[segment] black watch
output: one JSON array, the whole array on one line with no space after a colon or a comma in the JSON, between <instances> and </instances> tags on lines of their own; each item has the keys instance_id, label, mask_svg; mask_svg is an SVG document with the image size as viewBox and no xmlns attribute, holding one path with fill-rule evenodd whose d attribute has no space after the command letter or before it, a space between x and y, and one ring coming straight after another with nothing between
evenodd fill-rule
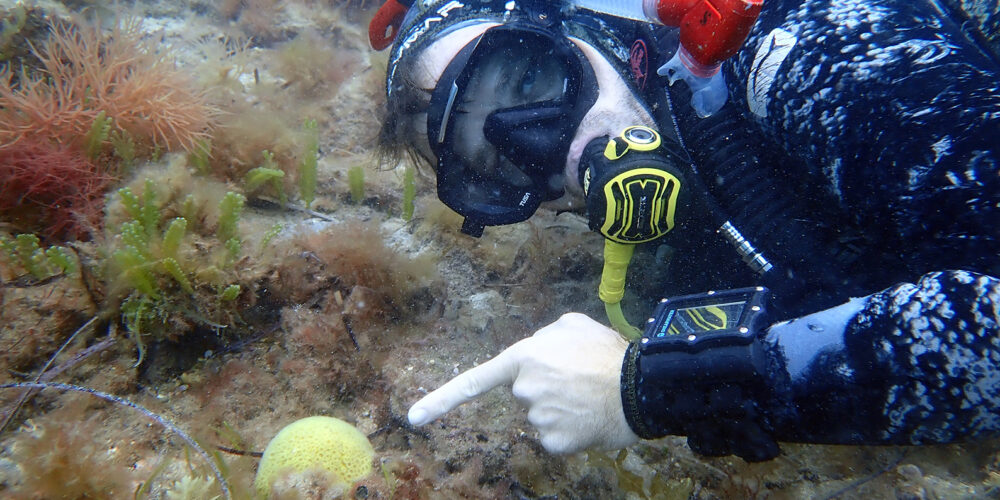
<instances>
[{"instance_id":1,"label":"black watch","mask_svg":"<svg viewBox=\"0 0 1000 500\"><path fill-rule=\"evenodd\" d=\"M769 388L765 378L766 352L759 335L766 322L766 287L752 287L677 297L661 300L640 341L629 346L623 363L622 378L623 405L629 425L640 437L651 439L670 434L687 436L689 445L697 453L712 456L735 454L750 462L774 458L780 451L771 435L766 416L757 403L766 399Z\"/></svg>"}]
</instances>

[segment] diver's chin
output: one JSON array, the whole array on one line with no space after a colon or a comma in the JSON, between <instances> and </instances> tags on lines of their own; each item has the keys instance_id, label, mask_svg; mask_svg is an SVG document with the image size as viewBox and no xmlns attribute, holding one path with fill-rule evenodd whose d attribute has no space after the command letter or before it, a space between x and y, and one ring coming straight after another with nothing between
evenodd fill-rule
<instances>
[{"instance_id":1,"label":"diver's chin","mask_svg":"<svg viewBox=\"0 0 1000 500\"><path fill-rule=\"evenodd\" d=\"M588 111L577 130L568 152L564 172L567 191L581 198L585 195L579 181L579 171L582 154L587 145L595 139L618 136L626 127L637 125L644 125L651 128L655 128L652 118L640 107L629 102L624 99L608 100L603 103L599 97L598 102Z\"/></svg>"},{"instance_id":2,"label":"diver's chin","mask_svg":"<svg viewBox=\"0 0 1000 500\"><path fill-rule=\"evenodd\" d=\"M585 200L582 195L582 191L578 194L567 189L561 197L551 201L543 202L539 207L557 212L570 212L583 213L586 207Z\"/></svg>"}]
</instances>

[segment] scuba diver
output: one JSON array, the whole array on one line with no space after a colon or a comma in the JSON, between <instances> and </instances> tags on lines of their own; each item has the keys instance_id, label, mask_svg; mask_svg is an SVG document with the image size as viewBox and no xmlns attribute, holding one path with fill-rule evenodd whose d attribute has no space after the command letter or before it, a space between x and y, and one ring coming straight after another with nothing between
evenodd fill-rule
<instances>
[{"instance_id":1,"label":"scuba diver","mask_svg":"<svg viewBox=\"0 0 1000 500\"><path fill-rule=\"evenodd\" d=\"M550 452L622 448L638 440L682 434L695 452L712 456L735 454L751 462L775 458L779 441L838 444L941 444L1000 432L1000 75L998 17L969 17L953 3L927 0L417 0L387 0L369 26L373 48L389 48L386 115L380 145L391 162L409 156L434 168L438 198L464 218L463 232L477 237L490 226L526 221L541 205L585 212L591 228L605 239L605 266L599 293L612 327L572 312L415 402L407 417L421 426L498 385L510 384ZM661 288L665 294L639 330L628 323L621 310L625 272L636 244L671 249Z\"/></svg>"}]
</instances>

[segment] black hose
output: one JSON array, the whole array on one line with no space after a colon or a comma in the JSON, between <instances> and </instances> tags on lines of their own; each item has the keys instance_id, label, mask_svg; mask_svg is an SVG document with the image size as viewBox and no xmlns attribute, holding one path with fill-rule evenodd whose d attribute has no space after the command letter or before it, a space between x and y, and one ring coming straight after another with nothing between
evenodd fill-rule
<instances>
[{"instance_id":1,"label":"black hose","mask_svg":"<svg viewBox=\"0 0 1000 500\"><path fill-rule=\"evenodd\" d=\"M788 313L805 312L816 305L832 306L843 292L839 260L833 257L839 248L836 241L828 241L830 232L818 221L830 219L817 213L821 204L809 197L821 196L798 185L810 174L793 170L800 165L788 165L789 171L782 170L771 158L783 158L782 154L770 154L759 147L763 139L748 129L749 122L733 102L727 103L718 113L706 118L697 117L689 103L690 93L682 82L669 89L674 118L681 141L690 156L692 169L719 212L712 219L727 219L774 266L762 275L760 281L797 304L796 311L785 309L779 296L777 307ZM804 294L815 298L804 303L800 300Z\"/></svg>"}]
</instances>

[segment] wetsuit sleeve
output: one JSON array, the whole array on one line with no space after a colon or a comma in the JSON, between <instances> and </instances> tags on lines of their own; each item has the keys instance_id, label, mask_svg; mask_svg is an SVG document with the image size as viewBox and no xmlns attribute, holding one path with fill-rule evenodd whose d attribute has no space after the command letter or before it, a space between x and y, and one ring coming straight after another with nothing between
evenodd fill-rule
<instances>
[{"instance_id":1,"label":"wetsuit sleeve","mask_svg":"<svg viewBox=\"0 0 1000 500\"><path fill-rule=\"evenodd\" d=\"M1000 63L964 26L939 9L940 2L883 0L849 2L826 0L768 0L743 49L724 65L731 101L715 116L700 120L690 109L685 85L667 86L673 116L661 121L667 129L671 124L691 155L693 166L727 217L775 267L758 281L773 291L772 309L782 319L806 315L899 282L915 282L926 272L957 268L1000 277L1000 136ZM739 269L729 268L707 287L744 287L753 278L738 278ZM719 264L694 260L686 268L698 271L676 277L680 282L697 282L704 268L719 269ZM686 244L698 251L696 239Z\"/></svg>"},{"instance_id":2,"label":"wetsuit sleeve","mask_svg":"<svg viewBox=\"0 0 1000 500\"><path fill-rule=\"evenodd\" d=\"M1000 283L996 278L967 272L953 271L928 274L917 283L899 285L870 297L863 310L849 322L844 339L847 355L853 359L859 381L872 387L877 398L861 404L873 409L870 438L882 442L914 444L951 441L1000 431L1000 316Z\"/></svg>"},{"instance_id":3,"label":"wetsuit sleeve","mask_svg":"<svg viewBox=\"0 0 1000 500\"><path fill-rule=\"evenodd\" d=\"M765 339L769 353L769 385L775 389L768 400L759 401L773 433L780 440L815 443L869 444L910 444L943 443L996 434L1000 426L1000 279L960 270L926 274L916 283L903 283L864 298L854 299L843 305L771 327Z\"/></svg>"},{"instance_id":4,"label":"wetsuit sleeve","mask_svg":"<svg viewBox=\"0 0 1000 500\"><path fill-rule=\"evenodd\" d=\"M661 378L679 369L665 370L663 361L631 349L623 367L623 403L632 428L642 437L686 433L694 450L754 457L752 450L738 448L742 437L767 445L761 434L783 441L855 444L910 444L947 442L1000 432L1000 280L1000 223L1000 93L997 88L1000 65L929 0L842 2L826 0L775 0L768 3L745 48L727 69L733 107L729 128L693 118L679 99L673 108L681 134L703 178L715 180L714 193L744 193L743 185L727 180L732 171L707 141L720 141L744 132L781 160L770 167L775 191L790 200L803 197L786 186L821 186L823 203L836 217L820 217L790 237L754 227L752 219L740 224L787 268L768 283L791 320L772 326L758 344L764 355L749 350L744 357L761 378L705 376L688 384L700 384L679 400L668 392L686 389ZM802 264L797 257L842 244L850 234L858 249ZM735 220L759 212L736 196L721 197L724 208ZM808 220L814 212L790 210L776 221ZM849 295L864 295L893 283L901 283L830 309ZM812 236L821 243L808 247L798 240ZM819 289L818 280L828 274L830 287ZM804 286L790 292L787 282Z\"/></svg>"},{"instance_id":5,"label":"wetsuit sleeve","mask_svg":"<svg viewBox=\"0 0 1000 500\"><path fill-rule=\"evenodd\" d=\"M813 442L894 443L946 442L1000 429L1000 389L998 316L1000 257L1000 91L996 88L1000 69L995 53L939 2L780 0L768 3L757 27L732 67L734 101L755 129L808 168L864 241L867 252L844 271L844 282L864 282L857 269L882 254L899 260L885 267L884 277L916 282L896 285L871 296L840 326L832 326L836 339L819 342L825 349L803 358L810 341L830 337L801 326L825 317L826 310L771 329L770 339L790 368L787 388L776 395L791 395L791 401L775 401L768 413L787 430L784 439ZM854 301L839 309L843 318L861 303ZM947 271L921 274L950 267L980 272Z\"/></svg>"},{"instance_id":6,"label":"wetsuit sleeve","mask_svg":"<svg viewBox=\"0 0 1000 500\"><path fill-rule=\"evenodd\" d=\"M697 371L699 366L727 366L684 383L664 378L679 373L670 354L642 354L638 348L629 348L623 367L622 398L628 422L640 437L653 438L671 434L686 434L693 450L710 455L737 454L749 460L770 459L778 453L774 441L837 444L916 444L948 442L996 434L1000 429L1000 280L975 273L951 271L927 274L916 283L900 284L870 296L853 299L840 306L772 326L757 342L741 351L718 352L708 349L684 360L687 371ZM732 366L742 364L753 369L742 367L734 377ZM705 360L726 356L726 364Z\"/></svg>"}]
</instances>

